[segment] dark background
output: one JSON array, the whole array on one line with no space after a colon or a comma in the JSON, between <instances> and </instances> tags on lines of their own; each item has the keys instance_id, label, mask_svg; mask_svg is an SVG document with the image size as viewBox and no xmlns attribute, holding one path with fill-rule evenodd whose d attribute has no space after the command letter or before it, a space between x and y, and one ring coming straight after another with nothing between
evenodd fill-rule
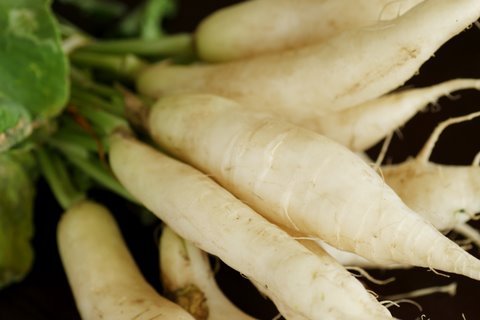
<instances>
[{"instance_id":1,"label":"dark background","mask_svg":"<svg viewBox=\"0 0 480 320\"><path fill-rule=\"evenodd\" d=\"M80 319L61 265L56 246L55 228L62 211L55 201L44 181L39 182L35 216L36 232L33 242L36 253L36 259L33 269L24 281L0 291L0 320ZM369 287L382 296L430 286L447 284L453 282L458 282L457 294L454 298L441 293L415 299L422 307L422 311L409 303L390 308L394 316L403 319L415 319L424 314L431 319L462 319L462 313L468 320L480 318L480 283L460 276L443 277L426 270L417 268L409 270L391 271L374 271L373 275L384 279L394 275L398 281L384 286L369 285ZM394 137L387 155L387 161L398 162L416 154L439 121L454 116L480 110L480 94L473 91L463 91L453 99L445 97L439 100L437 105L428 107L427 111L420 113L401 129L401 134ZM473 26L447 43L421 69L419 73L405 85L422 86L458 77L480 77L480 30ZM107 205L114 212L130 248L146 278L161 292L161 287L158 278L158 258L155 237L157 222L146 229L120 198L96 189L91 196ZM456 125L446 130L439 140L431 158L435 162L450 164L470 164L480 147L478 131L480 120ZM245 311L262 319L272 319L277 313L274 307L257 293L253 287L235 271L222 264L218 274L219 283L230 298ZM165 22L170 32L193 31L200 19L213 10L238 1L228 1L222 0L208 1L182 0L176 17ZM55 4L55 10L62 13L93 34L102 34L105 26L91 23L87 17L77 13L69 7ZM368 151L373 158L379 151L379 145ZM132 7L138 2L131 0L124 2ZM480 258L480 250L472 249L473 254Z\"/></svg>"}]
</instances>

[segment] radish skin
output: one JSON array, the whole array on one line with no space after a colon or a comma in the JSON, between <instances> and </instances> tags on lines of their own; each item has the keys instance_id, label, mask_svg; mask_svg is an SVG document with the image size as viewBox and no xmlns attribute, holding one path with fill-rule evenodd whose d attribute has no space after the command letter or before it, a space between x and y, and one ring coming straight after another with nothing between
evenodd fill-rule
<instances>
[{"instance_id":1,"label":"radish skin","mask_svg":"<svg viewBox=\"0 0 480 320\"><path fill-rule=\"evenodd\" d=\"M208 261L208 255L195 246L191 243L183 239L167 226L165 226L161 235L159 248L161 276L163 285L169 296L173 296L175 301L194 315L196 319L217 320L229 319L234 320L255 320L234 305L223 293L216 283L213 272Z\"/></svg>"},{"instance_id":2,"label":"radish skin","mask_svg":"<svg viewBox=\"0 0 480 320\"><path fill-rule=\"evenodd\" d=\"M269 222L202 173L187 165L164 155L152 148L133 139L120 135L112 137L110 153L110 164L115 174L123 185L144 205L182 237L201 249L217 256L227 264L243 274L265 292L287 319L391 319L390 313L364 289L362 285L341 266L325 253L322 257L312 253L275 225Z\"/></svg>"},{"instance_id":3,"label":"radish skin","mask_svg":"<svg viewBox=\"0 0 480 320\"><path fill-rule=\"evenodd\" d=\"M353 2L348 0L253 0L239 3L220 9L201 21L195 32L195 41L198 54L201 59L205 61L217 62L241 59L271 52L280 51L302 46L315 42L320 42L344 30L351 29L373 24L381 20L392 20L424 0L405 0L401 1L383 0L358 0Z\"/></svg>"},{"instance_id":4,"label":"radish skin","mask_svg":"<svg viewBox=\"0 0 480 320\"><path fill-rule=\"evenodd\" d=\"M355 151L364 151L373 146L388 135L398 128L403 125L417 113L430 103L434 103L442 96L449 95L455 91L471 89L480 89L480 80L476 79L455 79L434 85L422 88L409 89L385 95L348 109L312 119L301 125L325 135Z\"/></svg>"},{"instance_id":5,"label":"radish skin","mask_svg":"<svg viewBox=\"0 0 480 320\"><path fill-rule=\"evenodd\" d=\"M152 109L149 118L149 127L152 138L161 146L179 158L195 166L212 177L235 195L268 219L308 237L317 237L339 249L356 253L375 263L416 265L465 275L480 280L480 262L442 234L424 219L407 207L400 199L367 164L351 151L326 137L282 121L270 115L252 112L243 108L233 101L210 95L173 95L159 100Z\"/></svg>"},{"instance_id":6,"label":"radish skin","mask_svg":"<svg viewBox=\"0 0 480 320\"><path fill-rule=\"evenodd\" d=\"M162 62L146 68L137 76L137 87L140 92L151 97L159 97L168 93L181 92L217 94L238 101L245 107L270 112L297 124L328 113L345 109L378 97L400 86L417 72L422 64L426 61L446 42L475 21L480 15L480 0L425 0L400 17L387 22L381 22L371 27L345 31L323 43L237 61L219 64L179 66Z\"/></svg>"},{"instance_id":7,"label":"radish skin","mask_svg":"<svg viewBox=\"0 0 480 320\"><path fill-rule=\"evenodd\" d=\"M57 237L60 254L77 306L82 318L86 320L106 319L119 320L135 320L164 319L194 320L194 318L179 306L161 296L146 282L128 250L114 219L106 208L96 203L89 201L84 201L75 205L66 211L59 222Z\"/></svg>"}]
</instances>

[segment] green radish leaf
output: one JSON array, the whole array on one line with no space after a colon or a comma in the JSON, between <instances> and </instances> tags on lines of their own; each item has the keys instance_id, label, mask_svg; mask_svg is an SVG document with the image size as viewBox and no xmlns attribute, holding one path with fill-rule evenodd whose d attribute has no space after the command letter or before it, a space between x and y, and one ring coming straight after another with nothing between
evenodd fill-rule
<instances>
[{"instance_id":1,"label":"green radish leaf","mask_svg":"<svg viewBox=\"0 0 480 320\"><path fill-rule=\"evenodd\" d=\"M32 246L30 242L34 232L33 217L33 207L35 192L35 183L37 175L34 158L31 152L26 150L14 149L0 153L0 289L12 283L22 280L28 273L31 268L34 258L34 254Z\"/></svg>"},{"instance_id":2,"label":"green radish leaf","mask_svg":"<svg viewBox=\"0 0 480 320\"><path fill-rule=\"evenodd\" d=\"M31 131L31 122L46 120L59 114L67 101L69 90L67 57L62 51L60 35L55 19L50 9L48 0L1 0L0 5L0 150L9 148L26 137Z\"/></svg>"}]
</instances>

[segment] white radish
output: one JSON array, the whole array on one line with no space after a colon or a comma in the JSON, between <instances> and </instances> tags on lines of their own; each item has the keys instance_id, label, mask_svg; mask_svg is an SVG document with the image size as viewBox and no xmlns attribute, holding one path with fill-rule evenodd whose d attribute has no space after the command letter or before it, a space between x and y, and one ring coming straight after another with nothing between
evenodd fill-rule
<instances>
[{"instance_id":1,"label":"white radish","mask_svg":"<svg viewBox=\"0 0 480 320\"><path fill-rule=\"evenodd\" d=\"M446 42L475 21L480 15L480 0L426 0L399 17L387 22L380 22L374 26L343 32L321 44L306 46L299 49L264 55L239 61L210 65L193 65L187 66L171 65L163 62L146 68L137 77L137 87L141 93L154 97L175 92L213 93L236 100L246 107L270 112L298 124L327 113L348 108L380 96L402 85L416 73L421 65L426 61Z\"/></svg>"},{"instance_id":2,"label":"white radish","mask_svg":"<svg viewBox=\"0 0 480 320\"><path fill-rule=\"evenodd\" d=\"M310 119L301 125L325 135L355 151L363 151L373 146L386 136L403 125L417 113L430 103L434 103L442 96L451 94L453 91L472 89L480 89L480 80L476 79L455 79L431 86L420 88L408 89L385 95L348 109L333 113L320 117Z\"/></svg>"},{"instance_id":3,"label":"white radish","mask_svg":"<svg viewBox=\"0 0 480 320\"><path fill-rule=\"evenodd\" d=\"M278 227L265 219L201 172L192 167L166 156L149 146L122 135L115 135L111 141L110 162L113 171L120 181L138 200L167 224L182 237L201 249L218 257L231 267L242 273L266 294L275 304L284 317L291 319L391 319L389 312L369 294L361 284L340 265L325 253L321 256L311 252Z\"/></svg>"},{"instance_id":4,"label":"white radish","mask_svg":"<svg viewBox=\"0 0 480 320\"><path fill-rule=\"evenodd\" d=\"M81 318L87 320L103 320L107 319L116 320L134 320L165 319L194 320L194 318L179 306L161 296L146 282L128 250L115 221L111 214L105 207L90 201L83 201L73 206L64 213L58 225L58 243L61 257Z\"/></svg>"},{"instance_id":5,"label":"white radish","mask_svg":"<svg viewBox=\"0 0 480 320\"><path fill-rule=\"evenodd\" d=\"M196 247L191 243L183 239L166 225L161 233L159 248L161 277L163 286L173 300L194 315L196 319L217 320L229 319L232 320L253 320L254 318L246 314L233 304L223 293L216 283L214 275L209 263L208 254Z\"/></svg>"},{"instance_id":6,"label":"white radish","mask_svg":"<svg viewBox=\"0 0 480 320\"><path fill-rule=\"evenodd\" d=\"M151 136L158 144L181 159L195 166L212 177L230 191L268 219L310 237L317 237L340 249L356 253L375 263L384 264L402 264L422 266L465 275L480 280L480 261L470 255L442 234L423 218L408 208L378 174L356 155L345 147L323 136L280 120L272 116L249 111L233 101L210 95L173 95L159 100L150 112L149 125Z\"/></svg>"},{"instance_id":7,"label":"white radish","mask_svg":"<svg viewBox=\"0 0 480 320\"><path fill-rule=\"evenodd\" d=\"M381 171L386 183L394 189L407 205L425 217L439 230L448 231L452 229L458 229L463 234L471 229L464 224L480 212L480 166L475 163L471 166L447 165L436 164L429 161L432 150L441 132L449 125L469 120L480 116L480 111L464 116L448 119L438 125L422 149L416 157L399 164L382 166ZM468 237L473 239L480 246L480 235Z\"/></svg>"},{"instance_id":8,"label":"white radish","mask_svg":"<svg viewBox=\"0 0 480 320\"><path fill-rule=\"evenodd\" d=\"M270 52L280 51L305 45L314 42L319 42L346 29L351 29L376 23L380 20L388 20L396 18L423 0L404 0L400 1L384 0L252 0L238 3L218 10L201 21L195 32L195 42L199 57L203 60L216 62L240 59Z\"/></svg>"}]
</instances>

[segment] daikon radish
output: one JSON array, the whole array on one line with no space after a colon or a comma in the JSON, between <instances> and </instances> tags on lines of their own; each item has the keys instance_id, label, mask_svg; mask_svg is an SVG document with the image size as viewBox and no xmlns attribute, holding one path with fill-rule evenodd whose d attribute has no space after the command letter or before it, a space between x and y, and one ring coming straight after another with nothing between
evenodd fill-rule
<instances>
[{"instance_id":1,"label":"daikon radish","mask_svg":"<svg viewBox=\"0 0 480 320\"><path fill-rule=\"evenodd\" d=\"M350 274L339 264L326 254L320 255L312 253L280 228L264 219L260 215L217 184L207 176L194 168L164 155L151 147L123 135L117 135L112 138L110 150L110 164L115 174L123 185L144 205L182 237L201 249L218 257L231 267L240 272L264 292L275 304L283 316L288 319L391 319L390 313Z\"/></svg>"},{"instance_id":2,"label":"daikon radish","mask_svg":"<svg viewBox=\"0 0 480 320\"><path fill-rule=\"evenodd\" d=\"M423 0L403 0L399 1L385 0L320 0L253 0L242 2L220 9L201 21L195 32L195 42L199 57L203 60L216 62L240 59L270 52L280 51L305 45L310 43L323 41L329 37L347 29L351 29L376 23L381 20L388 20L396 18Z\"/></svg>"},{"instance_id":3,"label":"daikon radish","mask_svg":"<svg viewBox=\"0 0 480 320\"><path fill-rule=\"evenodd\" d=\"M180 305L194 315L196 319L217 320L229 319L232 320L253 320L255 319L242 311L231 302L223 293L216 283L213 271L210 266L208 258L208 254L196 247L191 243L183 239L166 225L161 233L159 248L161 277L164 288L170 297Z\"/></svg>"},{"instance_id":4,"label":"daikon radish","mask_svg":"<svg viewBox=\"0 0 480 320\"><path fill-rule=\"evenodd\" d=\"M195 166L212 177L235 195L268 219L310 237L317 237L339 249L356 253L375 263L416 265L465 275L480 280L480 262L442 234L423 218L406 206L394 192L369 165L348 149L326 137L282 121L270 115L247 110L233 101L210 95L173 95L159 100L150 112L149 126L152 137L158 144L179 158Z\"/></svg>"},{"instance_id":5,"label":"daikon radish","mask_svg":"<svg viewBox=\"0 0 480 320\"><path fill-rule=\"evenodd\" d=\"M393 165L383 165L381 169L385 182L395 190L407 205L415 210L425 217L439 230L447 231L458 228L463 235L467 227L462 225L480 213L480 167L477 162L471 166L449 165L436 164L429 161L432 150L442 131L449 125L469 120L480 116L480 111L467 115L448 119L438 125L417 156L402 163ZM476 230L476 236L468 236L480 246L480 236Z\"/></svg>"},{"instance_id":6,"label":"daikon radish","mask_svg":"<svg viewBox=\"0 0 480 320\"><path fill-rule=\"evenodd\" d=\"M402 85L416 73L421 65L426 61L446 42L477 20L480 15L480 0L425 0L398 18L366 28L346 31L320 44L302 47L298 49L269 54L234 62L210 65L170 65L164 62L145 68L137 77L137 87L141 93L154 97L176 92L209 93L220 95L236 100L246 107L270 112L298 124L328 113L345 109L378 97Z\"/></svg>"},{"instance_id":7,"label":"daikon radish","mask_svg":"<svg viewBox=\"0 0 480 320\"><path fill-rule=\"evenodd\" d=\"M408 89L382 96L346 110L332 113L321 117L313 118L301 125L325 135L355 151L363 151L373 146L389 134L403 125L417 113L424 108L430 103L434 103L442 96L449 95L455 91L471 89L480 89L480 80L476 79L455 79L430 86L421 88Z\"/></svg>"},{"instance_id":8,"label":"daikon radish","mask_svg":"<svg viewBox=\"0 0 480 320\"><path fill-rule=\"evenodd\" d=\"M57 237L61 258L81 317L85 320L109 319L114 320L135 320L164 319L194 320L194 318L179 306L159 295L146 281L134 261L124 242L114 219L106 208L96 203L89 201L82 201L66 211L59 222Z\"/></svg>"}]
</instances>

